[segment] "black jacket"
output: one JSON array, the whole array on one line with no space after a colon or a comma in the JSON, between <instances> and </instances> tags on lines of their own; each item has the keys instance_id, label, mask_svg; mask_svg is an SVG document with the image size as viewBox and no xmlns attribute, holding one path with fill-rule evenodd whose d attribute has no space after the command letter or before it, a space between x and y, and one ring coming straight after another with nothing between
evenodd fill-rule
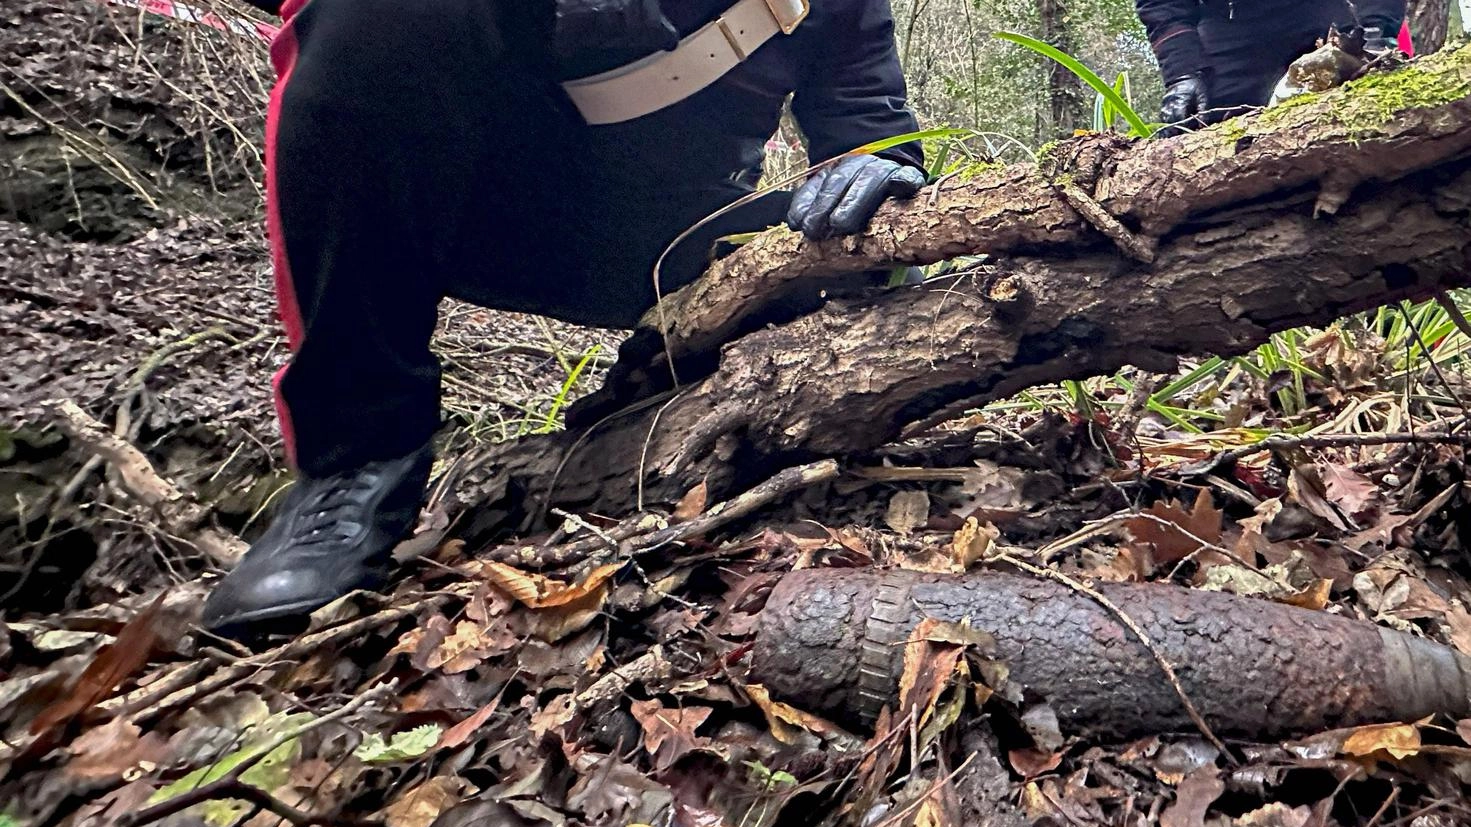
<instances>
[{"instance_id":1,"label":"black jacket","mask_svg":"<svg viewBox=\"0 0 1471 827\"><path fill-rule=\"evenodd\" d=\"M894 39L894 24L888 0L813 0L810 15L791 35L778 34L715 84L671 107L633 121L596 128L607 151L627 162L631 153L652 168L698 181L760 167L766 141L775 132L784 100L791 93L794 116L809 142L809 154L816 163L870 142L915 131L918 123L906 102L906 89ZM665 0L664 9L684 37L714 18L735 0ZM604 55L561 70L562 79L592 74L635 59L641 55ZM923 166L923 153L916 142L879 153L908 165Z\"/></svg>"},{"instance_id":2,"label":"black jacket","mask_svg":"<svg viewBox=\"0 0 1471 827\"><path fill-rule=\"evenodd\" d=\"M1229 19L1260 21L1262 25L1279 26L1304 17L1324 19L1344 28L1357 24L1366 27L1379 26L1390 38L1398 34L1405 16L1406 0L1355 0L1352 6L1345 0L1135 0L1138 14L1145 27L1164 79L1168 83L1185 76L1210 69L1210 32L1225 30L1220 24Z\"/></svg>"},{"instance_id":3,"label":"black jacket","mask_svg":"<svg viewBox=\"0 0 1471 827\"><path fill-rule=\"evenodd\" d=\"M717 83L672 107L625 124L597 127L599 149L615 169L633 169L676 176L676 180L698 186L760 169L766 140L775 132L786 95L793 94L793 110L808 141L812 161L824 160L873 141L915 131L918 123L907 105L905 81L898 58L889 0L813 0L811 14L792 35L777 35ZM716 17L735 0L665 0L663 7L683 37ZM600 54L575 65L553 68L560 81L592 74L638 59L640 54ZM923 152L916 142L878 153L911 166L923 167ZM262 9L278 14L282 0L247 0Z\"/></svg>"}]
</instances>

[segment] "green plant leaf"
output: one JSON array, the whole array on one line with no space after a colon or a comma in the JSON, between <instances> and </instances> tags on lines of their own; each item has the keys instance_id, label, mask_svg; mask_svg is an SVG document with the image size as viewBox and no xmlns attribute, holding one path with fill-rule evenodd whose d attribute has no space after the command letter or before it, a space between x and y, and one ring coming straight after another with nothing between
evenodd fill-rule
<instances>
[{"instance_id":1,"label":"green plant leaf","mask_svg":"<svg viewBox=\"0 0 1471 827\"><path fill-rule=\"evenodd\" d=\"M196 788L223 778L247 761L260 759L240 776L241 781L269 792L287 784L292 766L300 753L300 738L292 737L262 755L280 735L291 733L313 719L310 713L278 713L251 728L239 749L159 790L150 798L149 803L154 804L173 799ZM190 810L215 827L228 827L243 816L251 806L245 802L229 799L205 801Z\"/></svg>"},{"instance_id":2,"label":"green plant leaf","mask_svg":"<svg viewBox=\"0 0 1471 827\"><path fill-rule=\"evenodd\" d=\"M1028 36L1013 32L996 32L995 37L1024 46L1061 64L1091 87L1119 112L1131 126L1131 133L1141 137L1148 137L1154 132L1151 128L1111 85L1102 80L1099 76L1078 60L1045 42Z\"/></svg>"},{"instance_id":3,"label":"green plant leaf","mask_svg":"<svg viewBox=\"0 0 1471 827\"><path fill-rule=\"evenodd\" d=\"M438 743L442 730L440 726L430 724L393 735L387 742L380 733L370 733L353 753L355 757L367 764L379 764L400 762L420 757L427 753Z\"/></svg>"}]
</instances>

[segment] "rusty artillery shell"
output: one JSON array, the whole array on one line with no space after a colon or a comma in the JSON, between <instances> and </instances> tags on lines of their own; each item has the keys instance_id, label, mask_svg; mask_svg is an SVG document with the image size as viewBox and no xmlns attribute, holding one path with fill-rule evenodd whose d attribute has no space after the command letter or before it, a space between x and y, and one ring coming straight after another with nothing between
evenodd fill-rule
<instances>
[{"instance_id":1,"label":"rusty artillery shell","mask_svg":"<svg viewBox=\"0 0 1471 827\"><path fill-rule=\"evenodd\" d=\"M1119 738L1194 729L1176 692L1142 642L1103 605L1061 583L1039 578L988 572L946 576L900 570L822 569L793 572L776 585L761 616L750 678L789 702L853 726L871 726L882 707L895 701L906 640L923 617L961 621L992 634L1014 684L1049 701L1067 733ZM1435 712L1464 717L1471 709L1471 659L1445 646L1371 624L1263 600L1157 584L1107 584L1097 588L1143 629L1176 671L1184 690L1218 735L1267 738L1380 721L1416 719Z\"/></svg>"}]
</instances>

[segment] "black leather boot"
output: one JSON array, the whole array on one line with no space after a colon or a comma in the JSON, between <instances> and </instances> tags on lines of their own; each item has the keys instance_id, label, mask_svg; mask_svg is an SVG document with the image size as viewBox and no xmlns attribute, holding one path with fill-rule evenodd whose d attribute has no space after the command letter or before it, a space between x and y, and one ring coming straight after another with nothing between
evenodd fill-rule
<instances>
[{"instance_id":1,"label":"black leather boot","mask_svg":"<svg viewBox=\"0 0 1471 827\"><path fill-rule=\"evenodd\" d=\"M354 470L323 478L300 478L289 491L272 524L228 575L219 582L204 604L202 622L206 629L232 637L258 624L299 618L357 589L377 589L384 584L391 569L391 551L414 526L422 503L433 458L429 445L404 457L371 463Z\"/></svg>"}]
</instances>

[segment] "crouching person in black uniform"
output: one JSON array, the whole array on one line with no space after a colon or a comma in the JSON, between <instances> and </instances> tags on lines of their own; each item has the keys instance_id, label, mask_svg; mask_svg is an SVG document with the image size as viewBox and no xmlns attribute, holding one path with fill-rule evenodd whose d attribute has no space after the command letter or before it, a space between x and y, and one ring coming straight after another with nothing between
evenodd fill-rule
<instances>
[{"instance_id":1,"label":"crouching person in black uniform","mask_svg":"<svg viewBox=\"0 0 1471 827\"><path fill-rule=\"evenodd\" d=\"M666 244L697 221L746 194L788 93L815 159L831 158L869 142L916 130L896 54L889 0L819 0L804 20L804 0L683 0L660 7L654 0L286 0L271 55L278 74L266 121L268 216L280 313L294 354L276 380L279 415L290 460L299 474L270 527L206 601L204 625L229 634L258 623L301 616L354 589L381 587L389 573L391 548L413 527L432 460L430 439L440 424L440 367L428 348L441 298L449 295L493 308L542 314L586 325L630 328L653 303L652 266ZM816 175L794 197L772 196L714 222L665 260L663 290L672 291L701 273L714 238L786 221L812 238L858 232L885 198L911 196L925 183L919 146L909 143L877 155L848 158Z\"/></svg>"},{"instance_id":2,"label":"crouching person in black uniform","mask_svg":"<svg viewBox=\"0 0 1471 827\"><path fill-rule=\"evenodd\" d=\"M1365 30L1368 51L1383 51L1394 48L1407 10L1404 0L1135 0L1138 14L1147 31L1166 86L1160 118L1174 131L1219 121L1253 107L1267 105L1275 85L1293 60L1313 49L1333 25L1343 32L1357 26Z\"/></svg>"}]
</instances>

